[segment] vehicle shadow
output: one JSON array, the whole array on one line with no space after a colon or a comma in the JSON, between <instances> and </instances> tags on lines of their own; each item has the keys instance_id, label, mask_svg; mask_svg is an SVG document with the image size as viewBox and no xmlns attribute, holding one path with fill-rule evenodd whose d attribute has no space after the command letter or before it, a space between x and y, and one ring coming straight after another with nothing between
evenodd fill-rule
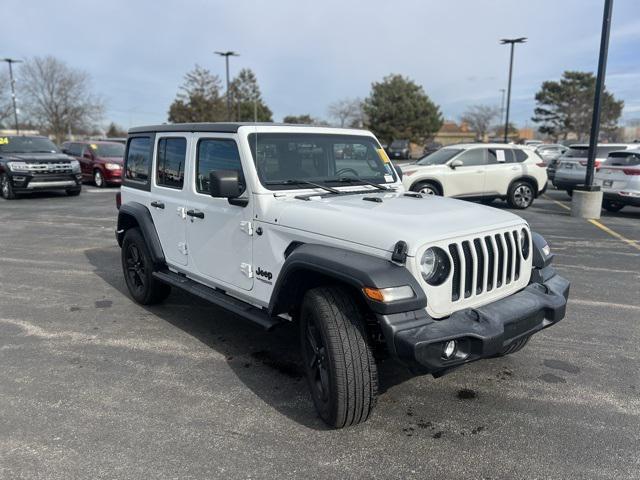
<instances>
[{"instance_id":1,"label":"vehicle shadow","mask_svg":"<svg viewBox=\"0 0 640 480\"><path fill-rule=\"evenodd\" d=\"M148 312L182 330L225 357L227 364L237 377L256 395L268 405L300 424L316 430L329 429L317 415L308 390L299 352L298 328L296 324L284 324L270 332L266 332L225 311L189 294L174 289L168 299L161 305L144 307ZM120 268L120 249L115 247L88 249L85 255L99 277L125 296L129 297ZM413 377L403 367L392 361L387 361L379 365L380 393Z\"/></svg>"}]
</instances>

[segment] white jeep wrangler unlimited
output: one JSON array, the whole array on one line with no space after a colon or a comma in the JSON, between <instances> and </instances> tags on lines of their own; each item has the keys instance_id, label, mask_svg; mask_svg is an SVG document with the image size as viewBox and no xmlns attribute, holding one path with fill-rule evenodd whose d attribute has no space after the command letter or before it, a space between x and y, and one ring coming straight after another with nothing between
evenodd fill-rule
<instances>
[{"instance_id":1,"label":"white jeep wrangler unlimited","mask_svg":"<svg viewBox=\"0 0 640 480\"><path fill-rule=\"evenodd\" d=\"M458 366L477 360L512 353L524 347L531 335L563 319L570 283L555 273L549 248L542 237L530 231L526 222L512 213L461 201L404 191L399 176L375 137L368 131L287 125L210 123L149 126L129 130L116 236L122 251L122 268L131 296L142 305L160 302L168 296L171 287L181 288L268 330L286 321L299 323L301 351L313 401L322 419L335 428L366 421L375 404L377 391L376 361L391 356L418 373L430 373L437 377Z\"/></svg>"}]
</instances>

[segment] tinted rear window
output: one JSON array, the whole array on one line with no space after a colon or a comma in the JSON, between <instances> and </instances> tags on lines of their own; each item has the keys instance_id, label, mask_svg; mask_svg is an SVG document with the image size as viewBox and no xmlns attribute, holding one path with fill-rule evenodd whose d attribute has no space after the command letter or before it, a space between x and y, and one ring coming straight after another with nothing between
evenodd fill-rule
<instances>
[{"instance_id":1,"label":"tinted rear window","mask_svg":"<svg viewBox=\"0 0 640 480\"><path fill-rule=\"evenodd\" d=\"M608 157L604 164L608 166L636 166L640 165L640 152L629 153L623 152L616 152Z\"/></svg>"},{"instance_id":2,"label":"tinted rear window","mask_svg":"<svg viewBox=\"0 0 640 480\"><path fill-rule=\"evenodd\" d=\"M135 137L130 140L127 153L125 172L125 178L138 183L147 183L149 179L149 174L151 162L151 141L149 137Z\"/></svg>"},{"instance_id":3,"label":"tinted rear window","mask_svg":"<svg viewBox=\"0 0 640 480\"><path fill-rule=\"evenodd\" d=\"M588 154L588 146L580 146L578 147L571 147L565 156L571 158L587 158ZM598 146L596 152L596 158L606 158L610 153L625 148L618 145L616 146Z\"/></svg>"}]
</instances>

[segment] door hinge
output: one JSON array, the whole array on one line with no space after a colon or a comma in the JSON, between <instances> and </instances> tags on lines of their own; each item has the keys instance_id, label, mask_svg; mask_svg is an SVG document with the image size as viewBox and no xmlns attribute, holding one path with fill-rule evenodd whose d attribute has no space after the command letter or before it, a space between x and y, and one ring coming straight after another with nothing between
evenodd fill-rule
<instances>
[{"instance_id":1,"label":"door hinge","mask_svg":"<svg viewBox=\"0 0 640 480\"><path fill-rule=\"evenodd\" d=\"M252 265L247 263L241 263L240 265L240 269L243 274L249 278L253 278L253 272Z\"/></svg>"},{"instance_id":2,"label":"door hinge","mask_svg":"<svg viewBox=\"0 0 640 480\"><path fill-rule=\"evenodd\" d=\"M185 242L179 242L178 245L178 249L183 255L187 255L188 254L188 250L187 245Z\"/></svg>"},{"instance_id":3,"label":"door hinge","mask_svg":"<svg viewBox=\"0 0 640 480\"><path fill-rule=\"evenodd\" d=\"M251 222L249 221L241 221L240 224L240 229L244 232L251 236L253 235L253 227Z\"/></svg>"}]
</instances>

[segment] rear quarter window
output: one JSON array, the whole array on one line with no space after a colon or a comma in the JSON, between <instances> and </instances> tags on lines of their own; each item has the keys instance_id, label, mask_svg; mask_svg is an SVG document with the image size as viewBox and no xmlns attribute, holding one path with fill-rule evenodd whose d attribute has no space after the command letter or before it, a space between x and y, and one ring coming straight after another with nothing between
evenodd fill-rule
<instances>
[{"instance_id":1,"label":"rear quarter window","mask_svg":"<svg viewBox=\"0 0 640 480\"><path fill-rule=\"evenodd\" d=\"M125 158L124 175L125 185L135 188L149 190L150 184L150 179L152 152L153 139L150 134L149 136L138 136L130 138L127 147Z\"/></svg>"}]
</instances>

